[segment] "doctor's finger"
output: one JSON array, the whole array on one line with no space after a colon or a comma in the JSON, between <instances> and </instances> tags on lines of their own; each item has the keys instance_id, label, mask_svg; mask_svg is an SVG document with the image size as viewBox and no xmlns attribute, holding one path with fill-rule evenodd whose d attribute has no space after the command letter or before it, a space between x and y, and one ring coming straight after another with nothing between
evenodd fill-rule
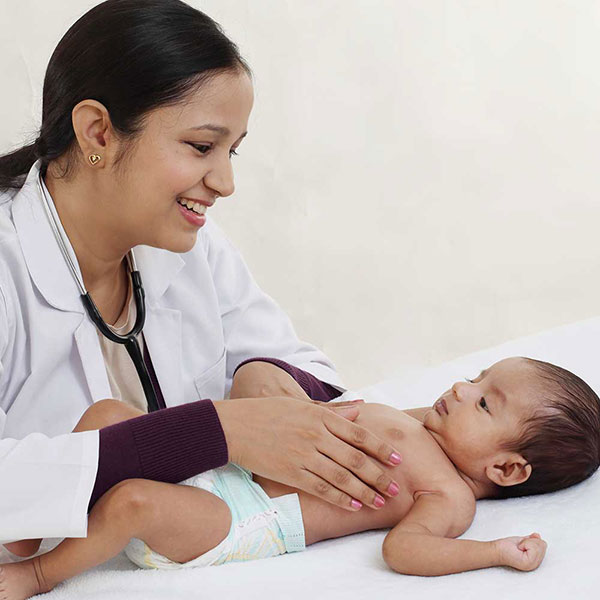
<instances>
[{"instance_id":1,"label":"doctor's finger","mask_svg":"<svg viewBox=\"0 0 600 600\"><path fill-rule=\"evenodd\" d=\"M338 415L333 411L326 411L323 417L323 421L326 427L334 436L359 449L386 465L396 466L402 462L400 453L392 446L370 432L369 430ZM361 474L354 471L359 476ZM360 405L355 408L359 409Z\"/></svg>"},{"instance_id":2,"label":"doctor's finger","mask_svg":"<svg viewBox=\"0 0 600 600\"><path fill-rule=\"evenodd\" d=\"M369 457L362 451L352 447L338 438L333 436L324 444L320 444L319 449L321 453L329 458L338 469L351 476L347 481L349 485L338 485L338 482L346 482L340 474L336 474L336 479L333 483L362 502L376 508L381 508L384 500L377 491L389 497L397 495L399 491L399 486L393 478L389 469L383 469L379 463Z\"/></svg>"},{"instance_id":3,"label":"doctor's finger","mask_svg":"<svg viewBox=\"0 0 600 600\"><path fill-rule=\"evenodd\" d=\"M350 421L355 421L360 413L359 406L355 404L353 405L349 405L333 407L323 407L346 419Z\"/></svg>"},{"instance_id":4,"label":"doctor's finger","mask_svg":"<svg viewBox=\"0 0 600 600\"><path fill-rule=\"evenodd\" d=\"M317 474L307 469L303 469L303 474L297 485L300 489L329 503L354 513L362 507L361 503L344 492L340 490Z\"/></svg>"},{"instance_id":5,"label":"doctor's finger","mask_svg":"<svg viewBox=\"0 0 600 600\"><path fill-rule=\"evenodd\" d=\"M349 407L355 406L357 404L362 404L365 402L364 399L356 399L352 400L340 401L336 402L334 401L326 402L313 400L312 403L315 404L320 405L331 410L334 410L338 408Z\"/></svg>"},{"instance_id":6,"label":"doctor's finger","mask_svg":"<svg viewBox=\"0 0 600 600\"><path fill-rule=\"evenodd\" d=\"M375 509L383 508L385 502L384 498L359 479L348 469L342 466L337 462L322 454L306 465L310 470L336 488L340 490L352 498L359 501L363 504ZM361 452L363 460L369 461L369 459ZM386 477L387 481L391 481L390 477Z\"/></svg>"}]
</instances>

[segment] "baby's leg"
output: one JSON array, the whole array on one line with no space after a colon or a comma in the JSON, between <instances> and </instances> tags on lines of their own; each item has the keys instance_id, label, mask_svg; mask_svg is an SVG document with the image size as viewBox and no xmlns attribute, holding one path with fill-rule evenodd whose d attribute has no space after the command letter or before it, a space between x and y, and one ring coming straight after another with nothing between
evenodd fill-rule
<instances>
[{"instance_id":1,"label":"baby's leg","mask_svg":"<svg viewBox=\"0 0 600 600\"><path fill-rule=\"evenodd\" d=\"M42 539L28 539L26 540L21 540L4 544L5 548L15 555L21 557L27 557L31 556L36 553L39 549Z\"/></svg>"},{"instance_id":2,"label":"baby's leg","mask_svg":"<svg viewBox=\"0 0 600 600\"><path fill-rule=\"evenodd\" d=\"M134 418L143 414L143 412L121 401L112 399L106 399L97 402L90 406L83 414L73 431L77 432L101 429L108 426Z\"/></svg>"},{"instance_id":3,"label":"baby's leg","mask_svg":"<svg viewBox=\"0 0 600 600\"><path fill-rule=\"evenodd\" d=\"M188 486L134 479L119 483L106 493L96 504L90 514L87 538L69 538L48 553L19 563L3 565L0 572L0 600L23 600L35 594L48 591L60 582L110 559L120 552L133 537L144 540L152 549L176 562L186 562L203 554L216 546L228 535L231 525L231 513L223 500L204 490Z\"/></svg>"},{"instance_id":4,"label":"baby's leg","mask_svg":"<svg viewBox=\"0 0 600 600\"><path fill-rule=\"evenodd\" d=\"M107 399L96 402L85 411L73 432L79 432L99 429L117 423L142 415L143 412L120 401L112 399ZM4 544L7 549L14 554L20 557L29 557L36 553L39 549L42 539L27 539Z\"/></svg>"}]
</instances>

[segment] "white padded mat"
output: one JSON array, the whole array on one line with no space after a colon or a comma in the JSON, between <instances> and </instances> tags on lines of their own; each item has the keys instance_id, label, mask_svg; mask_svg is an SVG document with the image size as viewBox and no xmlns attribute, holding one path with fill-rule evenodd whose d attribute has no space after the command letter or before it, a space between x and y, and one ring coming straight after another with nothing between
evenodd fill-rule
<instances>
[{"instance_id":1,"label":"white padded mat","mask_svg":"<svg viewBox=\"0 0 600 600\"><path fill-rule=\"evenodd\" d=\"M598 544L600 540L600 476L598 472L585 482L569 489L543 496L496 501L480 501L474 523L463 537L484 540L539 531L549 545L545 560L537 571L525 573L506 568L495 568L436 578L405 576L390 572L381 558L380 549L385 532L368 532L317 544L300 553L262 560L179 572L138 571L122 554L106 564L59 586L43 599L91 599L139 600L203 598L212 600L218 598L305 600L314 598L379 600L415 598L419 600L458 599L557 599L561 598L594 599L600 597L600 573ZM346 395L390 404L402 408L430 405L451 382L478 374L481 369L502 358L519 355L555 362L579 375L600 393L600 317L504 344L401 379L391 379Z\"/></svg>"}]
</instances>

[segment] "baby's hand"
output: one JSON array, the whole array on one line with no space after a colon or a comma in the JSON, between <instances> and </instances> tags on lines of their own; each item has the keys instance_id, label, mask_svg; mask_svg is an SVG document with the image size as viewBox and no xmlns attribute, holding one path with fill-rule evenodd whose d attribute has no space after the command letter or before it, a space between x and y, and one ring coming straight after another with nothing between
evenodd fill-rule
<instances>
[{"instance_id":1,"label":"baby's hand","mask_svg":"<svg viewBox=\"0 0 600 600\"><path fill-rule=\"evenodd\" d=\"M500 539L494 542L498 551L500 564L508 566L524 571L531 571L537 568L541 563L545 555L547 544L538 533L533 533L525 537L514 536Z\"/></svg>"}]
</instances>

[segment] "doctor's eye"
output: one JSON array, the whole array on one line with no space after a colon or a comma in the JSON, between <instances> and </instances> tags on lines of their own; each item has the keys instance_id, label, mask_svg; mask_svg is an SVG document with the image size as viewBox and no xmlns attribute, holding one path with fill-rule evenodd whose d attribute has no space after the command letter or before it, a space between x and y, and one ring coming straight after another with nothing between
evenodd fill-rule
<instances>
[{"instance_id":1,"label":"doctor's eye","mask_svg":"<svg viewBox=\"0 0 600 600\"><path fill-rule=\"evenodd\" d=\"M202 144L187 143L190 145L196 149L196 150L202 154L205 154L210 151L211 147L210 145Z\"/></svg>"},{"instance_id":2,"label":"doctor's eye","mask_svg":"<svg viewBox=\"0 0 600 600\"><path fill-rule=\"evenodd\" d=\"M481 397L480 401L479 399L479 405L483 408L488 412L489 412L489 408L484 397Z\"/></svg>"},{"instance_id":3,"label":"doctor's eye","mask_svg":"<svg viewBox=\"0 0 600 600\"><path fill-rule=\"evenodd\" d=\"M229 152L229 154L230 158L234 156L238 156L236 149L231 149Z\"/></svg>"}]
</instances>

